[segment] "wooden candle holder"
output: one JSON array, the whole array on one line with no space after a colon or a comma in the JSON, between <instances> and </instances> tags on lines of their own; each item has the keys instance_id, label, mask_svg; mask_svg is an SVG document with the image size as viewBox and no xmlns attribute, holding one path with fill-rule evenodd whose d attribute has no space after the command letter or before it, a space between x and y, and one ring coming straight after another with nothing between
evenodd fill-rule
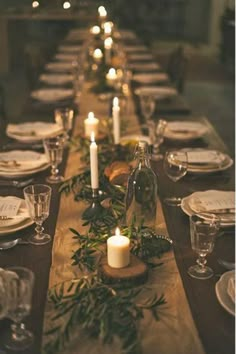
<instances>
[{"instance_id":1,"label":"wooden candle holder","mask_svg":"<svg viewBox=\"0 0 236 354\"><path fill-rule=\"evenodd\" d=\"M117 285L119 287L124 287L137 286L143 284L147 281L148 275L148 268L146 264L137 257L131 254L130 255L130 263L127 267L121 268L113 268L108 265L107 260L107 256L102 257L100 263L99 272L101 276L104 283Z\"/></svg>"}]
</instances>

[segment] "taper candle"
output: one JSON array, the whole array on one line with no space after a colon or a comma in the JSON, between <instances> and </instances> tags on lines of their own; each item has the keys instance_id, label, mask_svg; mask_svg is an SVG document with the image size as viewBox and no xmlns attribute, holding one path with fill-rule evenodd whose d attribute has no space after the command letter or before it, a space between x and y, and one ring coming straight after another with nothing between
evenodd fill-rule
<instances>
[{"instance_id":1,"label":"taper candle","mask_svg":"<svg viewBox=\"0 0 236 354\"><path fill-rule=\"evenodd\" d=\"M119 101L117 97L114 97L113 102L112 112L113 122L113 130L114 142L115 144L119 144L120 142L120 112Z\"/></svg>"},{"instance_id":2,"label":"taper candle","mask_svg":"<svg viewBox=\"0 0 236 354\"><path fill-rule=\"evenodd\" d=\"M92 189L98 189L99 185L98 165L98 160L97 145L94 138L94 134L92 131L91 135L90 154L90 160L91 186Z\"/></svg>"},{"instance_id":3,"label":"taper candle","mask_svg":"<svg viewBox=\"0 0 236 354\"><path fill-rule=\"evenodd\" d=\"M113 268L122 268L127 266L130 262L130 241L128 237L121 235L120 236L120 231L118 227L115 232L115 235L108 238L107 243L107 261L109 266Z\"/></svg>"}]
</instances>

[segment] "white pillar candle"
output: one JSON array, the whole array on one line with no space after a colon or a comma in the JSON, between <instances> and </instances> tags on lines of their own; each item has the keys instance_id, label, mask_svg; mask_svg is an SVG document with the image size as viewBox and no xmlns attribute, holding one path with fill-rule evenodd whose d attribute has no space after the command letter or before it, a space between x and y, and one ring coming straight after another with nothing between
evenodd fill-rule
<instances>
[{"instance_id":1,"label":"white pillar candle","mask_svg":"<svg viewBox=\"0 0 236 354\"><path fill-rule=\"evenodd\" d=\"M116 70L114 68L110 68L107 74L106 75L107 84L110 86L114 86L116 82L117 78Z\"/></svg>"},{"instance_id":2,"label":"white pillar candle","mask_svg":"<svg viewBox=\"0 0 236 354\"><path fill-rule=\"evenodd\" d=\"M94 139L94 135L95 134L91 133L91 137L90 152L90 162L91 180L91 188L94 189L98 189L99 185L98 165L98 160L97 145Z\"/></svg>"},{"instance_id":3,"label":"white pillar candle","mask_svg":"<svg viewBox=\"0 0 236 354\"><path fill-rule=\"evenodd\" d=\"M108 66L111 62L111 53L113 41L111 37L109 37L104 40L105 56L105 62Z\"/></svg>"},{"instance_id":4,"label":"white pillar candle","mask_svg":"<svg viewBox=\"0 0 236 354\"><path fill-rule=\"evenodd\" d=\"M96 48L93 53L93 57L95 62L99 64L101 62L103 55L102 51L100 50L102 49Z\"/></svg>"},{"instance_id":5,"label":"white pillar candle","mask_svg":"<svg viewBox=\"0 0 236 354\"><path fill-rule=\"evenodd\" d=\"M116 235L109 237L107 241L107 257L108 265L113 268L122 268L128 266L130 262L130 241L128 237L121 235L120 236L120 231L118 227L116 230Z\"/></svg>"},{"instance_id":6,"label":"white pillar candle","mask_svg":"<svg viewBox=\"0 0 236 354\"><path fill-rule=\"evenodd\" d=\"M117 97L114 97L113 102L112 112L113 122L113 130L114 142L115 144L119 144L120 142L120 112L119 101Z\"/></svg>"},{"instance_id":7,"label":"white pillar candle","mask_svg":"<svg viewBox=\"0 0 236 354\"><path fill-rule=\"evenodd\" d=\"M98 129L99 121L98 119L94 117L94 113L93 112L89 112L88 116L89 117L84 120L85 136L90 138L91 136L91 134L93 131L95 138L98 134Z\"/></svg>"}]
</instances>

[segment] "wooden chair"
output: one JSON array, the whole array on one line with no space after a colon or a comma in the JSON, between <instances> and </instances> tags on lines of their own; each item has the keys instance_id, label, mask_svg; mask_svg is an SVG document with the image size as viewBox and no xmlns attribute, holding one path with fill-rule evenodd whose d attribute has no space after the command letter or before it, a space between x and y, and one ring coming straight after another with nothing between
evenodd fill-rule
<instances>
[{"instance_id":1,"label":"wooden chair","mask_svg":"<svg viewBox=\"0 0 236 354\"><path fill-rule=\"evenodd\" d=\"M171 81L174 85L178 91L178 92L183 93L184 89L187 70L187 58L185 54L183 46L180 45L171 53L168 62L167 68L167 72L169 76Z\"/></svg>"}]
</instances>

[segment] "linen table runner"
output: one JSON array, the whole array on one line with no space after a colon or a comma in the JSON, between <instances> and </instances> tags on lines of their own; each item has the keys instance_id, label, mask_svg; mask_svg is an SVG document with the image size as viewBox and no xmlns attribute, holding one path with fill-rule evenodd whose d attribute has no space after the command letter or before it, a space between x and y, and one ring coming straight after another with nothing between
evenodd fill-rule
<instances>
[{"instance_id":1,"label":"linen table runner","mask_svg":"<svg viewBox=\"0 0 236 354\"><path fill-rule=\"evenodd\" d=\"M140 331L143 353L148 354L205 354L193 320L185 294L181 278L176 263L172 249L161 258L163 265L152 271L149 277L147 285L152 287L158 295L164 294L167 304L158 309L160 320L156 322L150 313L146 313L144 318L140 324ZM77 249L77 242L72 239L72 234L69 229L70 227L82 232L87 230L82 226L83 222L81 216L87 205L83 202L75 202L73 193L68 196L62 195L60 205L52 252L52 263L50 271L49 288L64 281L77 277L80 274L77 266L71 266L72 251ZM75 338L71 340L67 348L63 350L63 354L112 354L120 354L120 343L115 342L111 345L104 345L96 340L89 338L83 333L81 329L77 328ZM80 112L75 123L74 136L83 130L83 122L90 111L94 111L96 118L105 118L108 114L108 104L98 100L96 96L89 91L89 84L86 83L82 93ZM70 151L68 159L65 174L66 179L78 173L81 166L80 153ZM129 124L126 134L136 133L140 134L137 117L135 116L133 103L130 97L129 101L128 116L121 119L127 119ZM165 222L160 201L157 209L158 217L158 222L157 229L158 233L168 236ZM50 312L50 303L49 300L46 304L44 319L44 331L48 330L47 321L48 315ZM46 338L42 338L44 343Z\"/></svg>"}]
</instances>

